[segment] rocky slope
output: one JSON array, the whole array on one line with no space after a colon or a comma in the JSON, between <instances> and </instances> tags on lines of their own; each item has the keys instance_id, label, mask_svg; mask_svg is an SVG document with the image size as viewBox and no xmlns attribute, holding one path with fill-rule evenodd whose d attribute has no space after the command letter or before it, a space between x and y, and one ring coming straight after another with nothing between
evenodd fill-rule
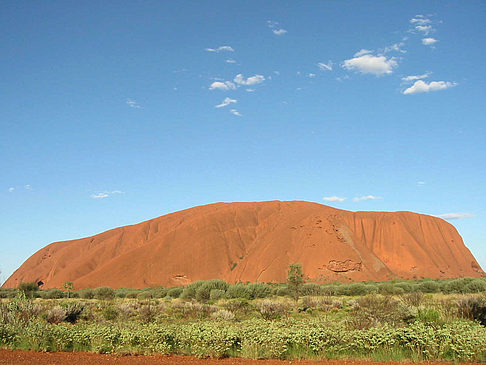
<instances>
[{"instance_id":1,"label":"rocky slope","mask_svg":"<svg viewBox=\"0 0 486 365\"><path fill-rule=\"evenodd\" d=\"M298 262L303 265L304 272L309 279L315 282L380 280L407 278L446 278L466 276L480 276L484 273L453 226L439 218L408 212L350 212L315 203L296 201L272 201L253 203L218 203L184 210L134 225L117 228L91 237L69 241L52 243L33 255L5 282L4 287L16 287L20 282L43 281L43 288L61 287L66 281L73 281L76 289L103 286L137 288L159 285L170 286L185 284L198 280L218 278L231 282L285 282L289 264Z\"/></svg>"}]
</instances>

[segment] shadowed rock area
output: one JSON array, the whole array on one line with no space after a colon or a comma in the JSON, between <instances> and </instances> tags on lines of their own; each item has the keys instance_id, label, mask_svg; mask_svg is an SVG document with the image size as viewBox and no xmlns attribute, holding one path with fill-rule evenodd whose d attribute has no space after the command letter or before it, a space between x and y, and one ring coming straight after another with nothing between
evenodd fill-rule
<instances>
[{"instance_id":1,"label":"shadowed rock area","mask_svg":"<svg viewBox=\"0 0 486 365\"><path fill-rule=\"evenodd\" d=\"M408 278L449 278L466 276L477 277L485 274L452 225L439 218L410 212L350 212L315 203L299 201L270 201L246 203L219 203L196 207L170 214L137 224L113 229L91 237L50 244L31 256L4 284L5 288L17 287L20 282L44 282L42 288L61 288L65 282L72 281L76 289L101 286L139 288L159 285L172 286L187 284L194 281L217 278L232 282L285 282L289 265L297 262L302 264L305 275L313 282L383 280Z\"/></svg>"}]
</instances>

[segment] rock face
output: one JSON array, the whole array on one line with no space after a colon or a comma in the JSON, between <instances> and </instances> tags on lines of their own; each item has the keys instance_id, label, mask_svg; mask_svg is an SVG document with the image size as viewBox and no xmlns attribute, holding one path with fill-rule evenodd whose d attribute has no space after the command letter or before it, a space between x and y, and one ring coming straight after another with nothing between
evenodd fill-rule
<instances>
[{"instance_id":1,"label":"rock face","mask_svg":"<svg viewBox=\"0 0 486 365\"><path fill-rule=\"evenodd\" d=\"M171 286L186 284L198 280L218 278L231 282L285 282L289 265L297 262L302 264L305 275L313 282L382 280L408 278L447 278L467 276L478 277L484 273L453 226L439 218L408 212L350 212L315 203L296 201L285 202L271 201L254 203L218 203L184 210L134 225L117 228L91 237L69 241L52 243L31 256L3 285L7 288L17 287L20 282L43 281L43 288L61 288L65 282L72 281L76 289L101 286L139 288L158 285Z\"/></svg>"}]
</instances>

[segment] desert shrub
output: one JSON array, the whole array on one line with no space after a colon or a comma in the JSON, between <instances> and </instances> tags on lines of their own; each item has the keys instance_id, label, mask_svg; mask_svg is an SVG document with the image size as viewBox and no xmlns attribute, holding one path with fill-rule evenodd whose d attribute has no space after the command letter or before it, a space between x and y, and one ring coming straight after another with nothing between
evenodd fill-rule
<instances>
[{"instance_id":1,"label":"desert shrub","mask_svg":"<svg viewBox=\"0 0 486 365\"><path fill-rule=\"evenodd\" d=\"M342 285L336 285L330 284L332 285L323 285L321 288L323 296L324 295L330 296L339 295L339 287Z\"/></svg>"},{"instance_id":2,"label":"desert shrub","mask_svg":"<svg viewBox=\"0 0 486 365\"><path fill-rule=\"evenodd\" d=\"M152 299L153 297L152 293L148 291L143 291L145 292L138 293L137 298L137 299L142 300Z\"/></svg>"},{"instance_id":3,"label":"desert shrub","mask_svg":"<svg viewBox=\"0 0 486 365\"><path fill-rule=\"evenodd\" d=\"M266 299L260 303L258 307L260 313L264 319L269 320L273 320L278 319L287 314L291 311L291 307L289 303L278 301Z\"/></svg>"},{"instance_id":4,"label":"desert shrub","mask_svg":"<svg viewBox=\"0 0 486 365\"><path fill-rule=\"evenodd\" d=\"M220 309L219 307L212 305L205 304L194 301L192 302L174 302L172 305L172 310L176 315L178 314L185 318L192 318L201 319L206 318L212 313Z\"/></svg>"},{"instance_id":5,"label":"desert shrub","mask_svg":"<svg viewBox=\"0 0 486 365\"><path fill-rule=\"evenodd\" d=\"M150 291L152 294L153 298L163 298L167 295L168 289L161 287L158 287L150 289Z\"/></svg>"},{"instance_id":6,"label":"desert shrub","mask_svg":"<svg viewBox=\"0 0 486 365\"><path fill-rule=\"evenodd\" d=\"M402 289L404 293L412 293L413 291L413 285L407 282L399 282L394 285L396 288L400 288Z\"/></svg>"},{"instance_id":7,"label":"desert shrub","mask_svg":"<svg viewBox=\"0 0 486 365\"><path fill-rule=\"evenodd\" d=\"M219 320L231 321L232 320L235 318L235 315L231 312L227 310L223 309L220 309L211 314L211 318Z\"/></svg>"},{"instance_id":8,"label":"desert shrub","mask_svg":"<svg viewBox=\"0 0 486 365\"><path fill-rule=\"evenodd\" d=\"M109 321L113 320L117 318L119 314L119 309L112 305L107 305L109 306L105 306L102 311L102 315L104 319Z\"/></svg>"},{"instance_id":9,"label":"desert shrub","mask_svg":"<svg viewBox=\"0 0 486 365\"><path fill-rule=\"evenodd\" d=\"M42 308L34 304L26 295L23 291L18 291L15 297L10 299L7 303L1 303L0 312L0 317L2 320L0 323L11 324L17 324L19 325L31 322L34 319L38 316L40 311Z\"/></svg>"},{"instance_id":10,"label":"desert shrub","mask_svg":"<svg viewBox=\"0 0 486 365\"><path fill-rule=\"evenodd\" d=\"M466 288L469 283L475 279L472 278L461 278L457 279L451 280L445 283L442 287L442 291L445 293L466 293Z\"/></svg>"},{"instance_id":11,"label":"desert shrub","mask_svg":"<svg viewBox=\"0 0 486 365\"><path fill-rule=\"evenodd\" d=\"M153 321L157 315L158 313L158 308L157 304L151 302L147 302L142 304L139 309L139 316L140 320L144 323L148 323Z\"/></svg>"},{"instance_id":12,"label":"desert shrub","mask_svg":"<svg viewBox=\"0 0 486 365\"><path fill-rule=\"evenodd\" d=\"M86 288L88 289L83 289L78 291L80 298L87 299L93 299L94 297L94 291L92 289Z\"/></svg>"},{"instance_id":13,"label":"desert shrub","mask_svg":"<svg viewBox=\"0 0 486 365\"><path fill-rule=\"evenodd\" d=\"M47 312L46 321L49 323L53 323L55 324L60 323L66 319L66 309L60 306L56 306L52 308Z\"/></svg>"},{"instance_id":14,"label":"desert shrub","mask_svg":"<svg viewBox=\"0 0 486 365\"><path fill-rule=\"evenodd\" d=\"M235 299L230 299L226 301L223 305L224 308L233 313L246 313L250 310L250 305L247 299L239 298L233 298Z\"/></svg>"},{"instance_id":15,"label":"desert shrub","mask_svg":"<svg viewBox=\"0 0 486 365\"><path fill-rule=\"evenodd\" d=\"M434 324L441 323L441 314L439 311L432 308L422 308L424 309L418 308L418 313L416 319L422 322L430 324Z\"/></svg>"},{"instance_id":16,"label":"desert shrub","mask_svg":"<svg viewBox=\"0 0 486 365\"><path fill-rule=\"evenodd\" d=\"M110 300L114 299L115 295L115 291L112 288L108 287L99 287L95 289L94 290L94 296L96 299L103 300Z\"/></svg>"},{"instance_id":17,"label":"desert shrub","mask_svg":"<svg viewBox=\"0 0 486 365\"><path fill-rule=\"evenodd\" d=\"M210 292L210 300L217 300L221 299L225 297L225 291L220 289L212 289Z\"/></svg>"},{"instance_id":18,"label":"desert shrub","mask_svg":"<svg viewBox=\"0 0 486 365\"><path fill-rule=\"evenodd\" d=\"M386 282L378 285L378 293L382 295L399 295L404 293L405 292L403 288L399 286L397 286L393 283Z\"/></svg>"},{"instance_id":19,"label":"desert shrub","mask_svg":"<svg viewBox=\"0 0 486 365\"><path fill-rule=\"evenodd\" d=\"M301 293L302 296L317 296L322 294L321 286L319 284L313 283L307 283L303 285Z\"/></svg>"},{"instance_id":20,"label":"desert shrub","mask_svg":"<svg viewBox=\"0 0 486 365\"><path fill-rule=\"evenodd\" d=\"M286 286L280 286L276 288L274 292L272 291L276 295L282 297L291 295L289 293L288 287Z\"/></svg>"},{"instance_id":21,"label":"desert shrub","mask_svg":"<svg viewBox=\"0 0 486 365\"><path fill-rule=\"evenodd\" d=\"M271 296L272 291L271 287L267 284L263 283L251 283L247 285L247 288L250 294L250 299L265 298Z\"/></svg>"},{"instance_id":22,"label":"desert shrub","mask_svg":"<svg viewBox=\"0 0 486 365\"><path fill-rule=\"evenodd\" d=\"M229 285L229 286L226 292L226 297L229 298L237 298L250 299L251 295L250 291L249 290L246 285L239 283L240 284Z\"/></svg>"},{"instance_id":23,"label":"desert shrub","mask_svg":"<svg viewBox=\"0 0 486 365\"><path fill-rule=\"evenodd\" d=\"M419 307L423 302L424 300L424 294L421 292L413 292L411 293L402 295L401 298L404 303L409 306Z\"/></svg>"},{"instance_id":24,"label":"desert shrub","mask_svg":"<svg viewBox=\"0 0 486 365\"><path fill-rule=\"evenodd\" d=\"M486 281L482 279L475 279L467 284L464 289L466 293L479 293L486 292Z\"/></svg>"},{"instance_id":25,"label":"desert shrub","mask_svg":"<svg viewBox=\"0 0 486 365\"><path fill-rule=\"evenodd\" d=\"M486 326L486 297L482 296L472 296L461 299L457 301L458 313L461 317L469 319L478 321L484 326Z\"/></svg>"},{"instance_id":26,"label":"desert shrub","mask_svg":"<svg viewBox=\"0 0 486 365\"><path fill-rule=\"evenodd\" d=\"M348 322L353 328L368 328L386 325L401 326L413 320L415 316L412 310L401 302L389 296L377 295L368 295L363 297L358 298L354 306L354 309Z\"/></svg>"},{"instance_id":27,"label":"desert shrub","mask_svg":"<svg viewBox=\"0 0 486 365\"><path fill-rule=\"evenodd\" d=\"M199 301L204 302L210 299L210 295L212 290L217 289L226 292L227 288L228 288L229 284L222 280L218 280L214 279L216 280L211 280L203 282L196 290L195 299Z\"/></svg>"},{"instance_id":28,"label":"desert shrub","mask_svg":"<svg viewBox=\"0 0 486 365\"><path fill-rule=\"evenodd\" d=\"M81 302L76 302L68 304L65 308L65 321L71 323L75 323L78 321L82 314L85 308L85 304Z\"/></svg>"},{"instance_id":29,"label":"desert shrub","mask_svg":"<svg viewBox=\"0 0 486 365\"><path fill-rule=\"evenodd\" d=\"M42 290L41 293L41 297L44 299L59 299L64 298L65 294L62 290L58 289L52 289L48 290Z\"/></svg>"},{"instance_id":30,"label":"desert shrub","mask_svg":"<svg viewBox=\"0 0 486 365\"><path fill-rule=\"evenodd\" d=\"M38 290L39 289L37 284L34 282L21 282L18 286L18 288L17 289L22 292L29 298L33 298Z\"/></svg>"},{"instance_id":31,"label":"desert shrub","mask_svg":"<svg viewBox=\"0 0 486 365\"><path fill-rule=\"evenodd\" d=\"M182 293L180 294L180 298L183 299L187 300L191 299L195 299L196 294L196 290L202 285L204 284L204 281L196 281L184 287Z\"/></svg>"},{"instance_id":32,"label":"desert shrub","mask_svg":"<svg viewBox=\"0 0 486 365\"><path fill-rule=\"evenodd\" d=\"M368 294L370 289L367 284L361 283L353 283L343 286L342 285L341 292L342 295L355 296Z\"/></svg>"},{"instance_id":33,"label":"desert shrub","mask_svg":"<svg viewBox=\"0 0 486 365\"><path fill-rule=\"evenodd\" d=\"M434 281L425 281L420 283L415 286L415 290L419 292L426 293L436 293L440 291L440 285L438 282Z\"/></svg>"},{"instance_id":34,"label":"desert shrub","mask_svg":"<svg viewBox=\"0 0 486 365\"><path fill-rule=\"evenodd\" d=\"M122 317L126 319L130 318L136 315L138 312L140 305L137 301L126 301L128 302L121 303L119 306L119 312Z\"/></svg>"},{"instance_id":35,"label":"desert shrub","mask_svg":"<svg viewBox=\"0 0 486 365\"><path fill-rule=\"evenodd\" d=\"M181 287L173 287L168 290L167 295L172 298L179 298L179 297L183 291L183 288Z\"/></svg>"}]
</instances>

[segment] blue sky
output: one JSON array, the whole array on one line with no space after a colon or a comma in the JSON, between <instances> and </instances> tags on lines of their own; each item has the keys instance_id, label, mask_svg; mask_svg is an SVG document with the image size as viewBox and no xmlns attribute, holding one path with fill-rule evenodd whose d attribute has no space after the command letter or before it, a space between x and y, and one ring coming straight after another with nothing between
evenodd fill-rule
<instances>
[{"instance_id":1,"label":"blue sky","mask_svg":"<svg viewBox=\"0 0 486 365\"><path fill-rule=\"evenodd\" d=\"M221 201L308 200L350 210L398 211L407 210L444 217L454 224L481 265L486 268L486 170L485 85L486 3L482 1L392 1L371 2L310 1L306 2L256 1L122 1L5 1L0 4L0 94L0 281L6 279L27 257L50 242L89 236L120 225L131 224L189 207Z\"/></svg>"}]
</instances>

